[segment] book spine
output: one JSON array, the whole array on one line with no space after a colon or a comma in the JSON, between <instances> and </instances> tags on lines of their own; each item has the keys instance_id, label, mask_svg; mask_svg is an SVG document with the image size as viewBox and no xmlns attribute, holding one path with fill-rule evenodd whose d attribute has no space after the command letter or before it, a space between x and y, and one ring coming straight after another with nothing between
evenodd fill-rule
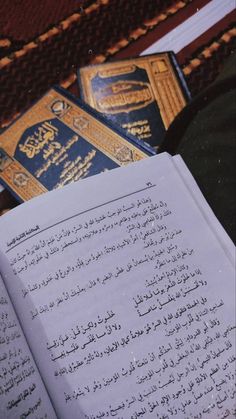
<instances>
[{"instance_id":1,"label":"book spine","mask_svg":"<svg viewBox=\"0 0 236 419\"><path fill-rule=\"evenodd\" d=\"M170 51L169 54L170 59L172 63L174 71L178 80L183 93L186 100L188 103L191 99L191 94L188 88L184 75L180 66L177 60L175 53L172 51Z\"/></svg>"}]
</instances>

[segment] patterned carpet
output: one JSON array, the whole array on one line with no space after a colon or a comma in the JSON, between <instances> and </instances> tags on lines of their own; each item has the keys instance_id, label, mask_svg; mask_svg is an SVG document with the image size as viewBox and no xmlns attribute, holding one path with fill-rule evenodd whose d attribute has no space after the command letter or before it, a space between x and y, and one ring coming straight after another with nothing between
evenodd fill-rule
<instances>
[{"instance_id":1,"label":"patterned carpet","mask_svg":"<svg viewBox=\"0 0 236 419\"><path fill-rule=\"evenodd\" d=\"M166 28L174 22L182 21L193 8L209 0L168 0L164 2L160 0L99 0L95 1L83 0L42 0L38 2L34 0L13 1L0 3L0 80L1 87L0 104L0 127L4 128L54 84L60 84L74 93L79 94L76 82L76 70L78 66L118 59L123 53L123 57L138 54L138 42L145 40L148 35L152 35L158 28ZM192 95L194 96L215 79L228 56L235 50L236 29L232 17L215 28L207 37L201 37L191 47L181 51L178 57ZM5 191L0 200L0 211L15 205L14 200Z\"/></svg>"},{"instance_id":2,"label":"patterned carpet","mask_svg":"<svg viewBox=\"0 0 236 419\"><path fill-rule=\"evenodd\" d=\"M37 30L26 30L23 42L18 35L12 42L12 50L5 46L6 54L0 61L1 82L2 90L0 100L0 125L5 126L15 115L28 107L32 102L43 94L51 85L56 84L69 77L72 72L78 67L89 63L97 56L102 54L124 37L129 37L134 30L142 26L143 22L149 20L158 13L165 13L166 8L175 4L176 0L153 0L149 1L143 0L121 0L117 1L111 0L105 0L77 2L77 9L73 0L69 1L67 9L58 6L67 2L60 0L44 0L44 3L48 3L47 13L44 28L41 23ZM17 3L24 3L30 8L31 12L26 14L33 17L27 21L28 26L38 13L38 1L25 0ZM17 33L13 23L0 36L5 44ZM10 16L4 20L11 22L12 13L5 6L5 14ZM49 20L48 15L58 7L59 11L54 17Z\"/></svg>"},{"instance_id":3,"label":"patterned carpet","mask_svg":"<svg viewBox=\"0 0 236 419\"><path fill-rule=\"evenodd\" d=\"M187 15L190 8L197 7L201 0L168 0L164 2L160 0L117 0L99 0L95 1L77 0L70 0L66 2L61 0L44 0L40 2L29 0L20 1L14 0L10 2L0 2L0 79L1 85L0 108L0 126L5 127L16 116L30 106L32 102L41 96L51 85L61 83L68 88L75 79L75 68L94 62L101 62L118 57L121 50L129 51L128 47L155 30L161 25L165 27L174 19L181 19L182 15ZM195 94L198 87L210 82L218 71L218 65L211 64L209 69L210 60L201 55L199 69L187 73L191 91ZM222 39L219 51L214 50L212 56L220 56L219 63L230 53L234 32L230 32L230 41ZM190 57L187 53L183 65L189 66L190 61L201 54L201 47L197 46Z\"/></svg>"}]
</instances>

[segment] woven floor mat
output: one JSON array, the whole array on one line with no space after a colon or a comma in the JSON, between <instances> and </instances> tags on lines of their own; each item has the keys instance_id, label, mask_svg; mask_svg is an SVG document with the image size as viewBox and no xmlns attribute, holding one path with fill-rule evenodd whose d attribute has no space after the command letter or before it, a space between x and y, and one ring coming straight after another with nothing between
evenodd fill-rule
<instances>
[{"instance_id":1,"label":"woven floor mat","mask_svg":"<svg viewBox=\"0 0 236 419\"><path fill-rule=\"evenodd\" d=\"M53 24L47 20L45 24L46 31L28 42L23 44L19 49L12 51L10 55L3 56L0 60L0 81L1 85L0 106L0 126L5 126L20 112L24 111L32 102L38 98L51 86L69 77L76 68L89 63L96 57L102 54L114 45L121 39L132 36L133 31L142 28L143 22L149 21L156 15L165 15L171 6L175 9L175 5L181 3L177 0L148 0L121 0L117 1L111 0L83 1L83 8L79 1L77 11L73 9L73 1L70 2L73 13L59 22ZM7 32L5 27L4 34L0 36L0 46L7 51ZM56 9L59 4L67 2L61 0L46 0L53 4ZM184 8L192 0L180 1ZM66 10L61 10L61 14L57 14L55 19L65 15ZM8 32L14 33L12 29Z\"/></svg>"},{"instance_id":2,"label":"woven floor mat","mask_svg":"<svg viewBox=\"0 0 236 419\"><path fill-rule=\"evenodd\" d=\"M186 58L185 62L182 66L183 71L192 96L195 96L216 79L225 63L226 59L236 50L236 26L233 24L215 36L208 44L197 49L191 56Z\"/></svg>"}]
</instances>

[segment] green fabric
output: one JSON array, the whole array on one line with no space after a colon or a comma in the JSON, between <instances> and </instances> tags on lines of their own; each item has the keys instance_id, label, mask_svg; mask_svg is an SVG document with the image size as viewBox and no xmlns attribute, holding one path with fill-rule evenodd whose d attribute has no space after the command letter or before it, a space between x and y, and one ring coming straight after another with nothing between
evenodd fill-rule
<instances>
[{"instance_id":1,"label":"green fabric","mask_svg":"<svg viewBox=\"0 0 236 419\"><path fill-rule=\"evenodd\" d=\"M236 154L235 150L236 142L236 86L235 81L236 53L230 58L221 74L215 82L200 95L193 99L190 103L176 119L168 131L161 151L168 151L174 154L178 153L182 156L215 214L226 230L234 242L236 241L236 226L235 222L236 204Z\"/></svg>"}]
</instances>

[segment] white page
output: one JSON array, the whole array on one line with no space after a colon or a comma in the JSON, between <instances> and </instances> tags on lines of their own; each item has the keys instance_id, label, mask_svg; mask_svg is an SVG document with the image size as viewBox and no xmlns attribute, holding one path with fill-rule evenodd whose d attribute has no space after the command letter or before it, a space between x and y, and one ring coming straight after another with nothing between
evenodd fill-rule
<instances>
[{"instance_id":1,"label":"white page","mask_svg":"<svg viewBox=\"0 0 236 419\"><path fill-rule=\"evenodd\" d=\"M204 198L203 195L196 182L180 155L176 155L172 158L176 167L187 186L196 203L199 207L213 231L220 242L223 248L230 260L233 266L235 266L235 247L233 242L228 235L218 220L207 202Z\"/></svg>"},{"instance_id":2,"label":"white page","mask_svg":"<svg viewBox=\"0 0 236 419\"><path fill-rule=\"evenodd\" d=\"M29 418L43 418L54 419L56 416L36 366L33 360L10 300L4 285L0 273L0 419L13 419L18 418L22 419Z\"/></svg>"},{"instance_id":3,"label":"white page","mask_svg":"<svg viewBox=\"0 0 236 419\"><path fill-rule=\"evenodd\" d=\"M6 280L16 307L25 307L21 312L22 322L28 325L26 332L55 406L58 416L91 419L116 416L120 418L157 417L232 417L234 410L234 379L233 364L235 360L234 333L234 274L232 266L205 220L176 171L168 155L162 154L129 166L96 176L34 199L6 215L0 221L0 228L2 232L0 247L8 258L15 273L15 282Z\"/></svg>"}]
</instances>

